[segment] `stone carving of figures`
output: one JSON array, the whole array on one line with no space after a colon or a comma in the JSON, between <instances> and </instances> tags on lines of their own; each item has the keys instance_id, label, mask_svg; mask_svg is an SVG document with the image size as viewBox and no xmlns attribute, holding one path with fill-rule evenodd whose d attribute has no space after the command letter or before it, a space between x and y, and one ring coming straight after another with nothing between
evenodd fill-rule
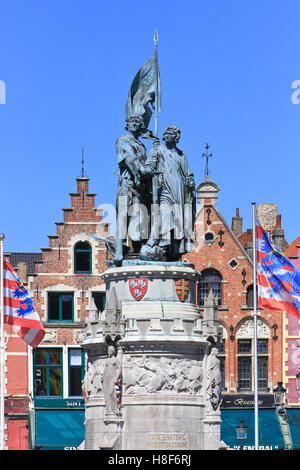
<instances>
[{"instance_id":1,"label":"stone carving of figures","mask_svg":"<svg viewBox=\"0 0 300 470\"><path fill-rule=\"evenodd\" d=\"M116 223L116 249L114 261L116 263L123 259L123 244L129 237L134 252L139 252L143 239L145 243L149 236L149 214L151 202L151 197L150 193L151 185L152 168L155 163L153 157L145 166L146 158L146 149L143 143L139 139L140 136L149 137L151 132L147 131L149 135L144 134L145 128L143 117L138 115L132 115L128 117L125 127L128 133L118 138L116 144L116 149L120 173L116 199L117 218ZM153 161L152 166L148 163Z\"/></svg>"},{"instance_id":2,"label":"stone carving of figures","mask_svg":"<svg viewBox=\"0 0 300 470\"><path fill-rule=\"evenodd\" d=\"M221 402L221 378L220 361L217 356L218 350L217 348L213 347L208 357L207 370L207 390L208 396L210 400L211 406L215 412L219 406Z\"/></svg>"},{"instance_id":3,"label":"stone carving of figures","mask_svg":"<svg viewBox=\"0 0 300 470\"><path fill-rule=\"evenodd\" d=\"M149 380L149 373L145 370L144 365L144 358L136 359L133 364L134 364L133 368L127 369L125 389L124 388L125 393L132 394L139 392L146 391L146 386Z\"/></svg>"},{"instance_id":4,"label":"stone carving of figures","mask_svg":"<svg viewBox=\"0 0 300 470\"><path fill-rule=\"evenodd\" d=\"M166 389L171 389L172 387L170 376L168 374L160 364L158 364L154 361L152 361L148 359L146 359L145 364L145 368L149 370L154 373L152 377L150 379L147 385L147 391L151 393L156 392L162 389L162 388Z\"/></svg>"},{"instance_id":5,"label":"stone carving of figures","mask_svg":"<svg viewBox=\"0 0 300 470\"><path fill-rule=\"evenodd\" d=\"M88 361L87 371L86 372L84 381L85 383L85 388L87 396L93 396L101 394L102 390L102 374L99 361L97 362Z\"/></svg>"},{"instance_id":6,"label":"stone carving of figures","mask_svg":"<svg viewBox=\"0 0 300 470\"><path fill-rule=\"evenodd\" d=\"M173 386L177 393L181 392L185 392L187 389L187 381L188 377L187 366L187 360L180 361L178 362L175 358L174 365L175 365L174 369L174 373L175 379L173 385Z\"/></svg>"},{"instance_id":7,"label":"stone carving of figures","mask_svg":"<svg viewBox=\"0 0 300 470\"><path fill-rule=\"evenodd\" d=\"M190 369L188 375L189 386L188 388L190 392L191 393L195 394L198 392L202 385L203 373L202 365L201 363L196 361L192 361L190 365Z\"/></svg>"},{"instance_id":8,"label":"stone carving of figures","mask_svg":"<svg viewBox=\"0 0 300 470\"><path fill-rule=\"evenodd\" d=\"M115 347L111 345L108 348L108 356L105 362L104 368L102 376L102 385L106 408L106 415L113 414L119 414L115 384L120 380L121 376L121 367L120 363L118 359L115 355Z\"/></svg>"},{"instance_id":9,"label":"stone carving of figures","mask_svg":"<svg viewBox=\"0 0 300 470\"><path fill-rule=\"evenodd\" d=\"M84 383L85 389L87 396L89 396L91 395L92 387L92 382L94 374L94 369L93 365L91 361L88 361L87 369L85 374Z\"/></svg>"},{"instance_id":10,"label":"stone carving of figures","mask_svg":"<svg viewBox=\"0 0 300 470\"><path fill-rule=\"evenodd\" d=\"M172 359L163 357L159 358L141 358L133 360L133 367L126 368L126 384L124 384L124 391L128 394L162 393L176 391L177 393L196 394L200 389L202 385L203 374L202 367L202 363L195 360L183 359Z\"/></svg>"},{"instance_id":11,"label":"stone carving of figures","mask_svg":"<svg viewBox=\"0 0 300 470\"><path fill-rule=\"evenodd\" d=\"M157 243L164 253L164 259L172 261L180 259L181 255L191 250L193 239L193 231L196 207L195 202L195 184L194 177L188 165L187 159L185 155L181 150L177 148L177 144L180 138L180 129L175 126L170 126L165 129L163 136L165 144L155 147L150 151L148 159L150 168L154 171L153 164L157 159L158 187L159 219L159 241L152 239L148 240L147 245L142 247L141 254L145 253L149 256L150 251L149 247L153 247L153 252ZM152 226L151 235L155 232Z\"/></svg>"}]
</instances>

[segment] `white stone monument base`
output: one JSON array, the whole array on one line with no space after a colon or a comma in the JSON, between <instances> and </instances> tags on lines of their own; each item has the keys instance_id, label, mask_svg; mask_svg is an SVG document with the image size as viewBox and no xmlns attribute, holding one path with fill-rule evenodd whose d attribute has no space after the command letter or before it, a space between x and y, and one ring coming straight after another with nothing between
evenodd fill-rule
<instances>
[{"instance_id":1,"label":"white stone monument base","mask_svg":"<svg viewBox=\"0 0 300 470\"><path fill-rule=\"evenodd\" d=\"M91 315L86 327L83 344L87 358L87 370L85 380L86 396L86 428L85 449L142 450L191 450L220 449L226 447L220 440L220 408L213 409L209 395L208 358L215 329L213 324L206 326L195 303L198 274L191 266L146 265L126 266L108 269L104 274L107 293L107 302L104 314L96 319ZM107 344L115 344L117 359L121 372L119 412L108 412L103 392L103 371L107 364ZM180 294L181 284L184 292ZM209 330L210 336L204 333Z\"/></svg>"}]
</instances>

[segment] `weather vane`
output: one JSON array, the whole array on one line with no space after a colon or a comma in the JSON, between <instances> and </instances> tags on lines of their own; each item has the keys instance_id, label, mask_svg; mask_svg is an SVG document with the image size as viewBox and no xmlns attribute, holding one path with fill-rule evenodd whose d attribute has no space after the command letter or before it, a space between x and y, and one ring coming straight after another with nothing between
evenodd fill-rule
<instances>
[{"instance_id":1,"label":"weather vane","mask_svg":"<svg viewBox=\"0 0 300 470\"><path fill-rule=\"evenodd\" d=\"M205 174L205 178L207 178L209 176L210 172L209 167L208 169L208 165L209 157L210 159L213 155L212 153L208 153L208 149L210 148L208 143L206 143L205 150L206 148L206 153L203 153L202 156L206 158L206 163Z\"/></svg>"},{"instance_id":2,"label":"weather vane","mask_svg":"<svg viewBox=\"0 0 300 470\"><path fill-rule=\"evenodd\" d=\"M84 177L84 147L82 147L82 177Z\"/></svg>"}]
</instances>

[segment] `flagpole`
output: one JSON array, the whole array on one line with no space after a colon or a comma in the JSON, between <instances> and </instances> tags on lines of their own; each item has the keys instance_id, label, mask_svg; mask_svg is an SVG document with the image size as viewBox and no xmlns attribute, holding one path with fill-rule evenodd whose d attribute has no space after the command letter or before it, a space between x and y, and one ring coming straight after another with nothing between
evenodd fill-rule
<instances>
[{"instance_id":1,"label":"flagpole","mask_svg":"<svg viewBox=\"0 0 300 470\"><path fill-rule=\"evenodd\" d=\"M0 280L1 278L0 287L0 298L1 320L0 324L1 336L1 341L0 345L1 349L1 379L0 377L1 385L1 400L0 413L1 417L0 422L0 450L5 450L5 349L4 326L4 294L3 296L4 280L3 282L4 274L3 264L4 256L4 242L5 236L2 234L0 234Z\"/></svg>"},{"instance_id":2,"label":"flagpole","mask_svg":"<svg viewBox=\"0 0 300 470\"><path fill-rule=\"evenodd\" d=\"M253 305L254 309L253 313L254 329L254 407L255 441L255 450L258 450L259 444L259 436L258 413L258 370L257 347L257 262L256 239L256 203L253 202L252 205L253 229Z\"/></svg>"},{"instance_id":3,"label":"flagpole","mask_svg":"<svg viewBox=\"0 0 300 470\"><path fill-rule=\"evenodd\" d=\"M157 57L158 37L158 33L156 29L154 33L155 54L155 58L156 76L156 83L155 102L155 128L154 132L155 136L158 136L158 61Z\"/></svg>"},{"instance_id":4,"label":"flagpole","mask_svg":"<svg viewBox=\"0 0 300 470\"><path fill-rule=\"evenodd\" d=\"M154 52L155 64L155 109L155 124L154 135L158 138L158 90L159 86L158 75L158 61L157 57L158 37L158 33L155 29L154 36L154 42L155 48ZM153 205L151 209L151 218L157 221L157 227L159 222L158 219L158 161L152 179L152 201ZM155 229L156 223L151 223L151 232L150 237L153 241L158 239L158 235ZM153 143L153 148L158 147L159 142L157 138Z\"/></svg>"}]
</instances>

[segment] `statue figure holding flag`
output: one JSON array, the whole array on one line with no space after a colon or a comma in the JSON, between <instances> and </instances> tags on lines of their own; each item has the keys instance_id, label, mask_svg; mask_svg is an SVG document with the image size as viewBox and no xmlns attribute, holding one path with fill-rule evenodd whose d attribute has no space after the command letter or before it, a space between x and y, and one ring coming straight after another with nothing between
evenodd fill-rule
<instances>
[{"instance_id":1,"label":"statue figure holding flag","mask_svg":"<svg viewBox=\"0 0 300 470\"><path fill-rule=\"evenodd\" d=\"M128 116L126 124L127 134L119 137L116 143L116 148L118 159L120 173L116 198L117 222L116 227L116 249L114 261L117 265L123 259L124 243L130 244L126 251L130 250L134 253L139 253L142 243L147 241L149 234L149 224L148 213L150 212L151 200L151 184L152 166L156 164L152 158L146 165L146 148L139 138L145 131L145 126L143 116L138 114Z\"/></svg>"},{"instance_id":2,"label":"statue figure holding flag","mask_svg":"<svg viewBox=\"0 0 300 470\"><path fill-rule=\"evenodd\" d=\"M120 173L116 200L117 211L116 236L114 264L121 264L126 252L137 258L153 261L178 261L183 253L190 251L193 238L193 229L195 217L195 183L185 155L177 146L180 136L180 129L175 126L169 126L165 131L163 137L165 144L159 146L158 131L158 113L161 109L161 89L157 55L157 31L154 38L155 51L153 56L143 65L134 78L130 88L126 105L126 127L128 134L119 137L116 143L116 148ZM145 145L138 138L153 139L153 148L147 158ZM150 103L155 112L155 133L148 129L152 113Z\"/></svg>"},{"instance_id":3,"label":"statue figure holding flag","mask_svg":"<svg viewBox=\"0 0 300 470\"><path fill-rule=\"evenodd\" d=\"M114 263L118 264L123 260L124 250L139 253L141 246L146 243L149 237L150 223L149 215L151 210L152 196L152 182L153 170L157 163L152 159L147 159L146 148L139 138L152 139L156 146L159 142L158 137L148 128L152 113L149 104L151 104L156 113L160 110L160 83L156 47L155 53L143 66L136 75L131 85L126 106L126 123L125 128L129 133L117 139L116 148L120 173L116 199L117 212L116 235L116 246Z\"/></svg>"}]
</instances>

